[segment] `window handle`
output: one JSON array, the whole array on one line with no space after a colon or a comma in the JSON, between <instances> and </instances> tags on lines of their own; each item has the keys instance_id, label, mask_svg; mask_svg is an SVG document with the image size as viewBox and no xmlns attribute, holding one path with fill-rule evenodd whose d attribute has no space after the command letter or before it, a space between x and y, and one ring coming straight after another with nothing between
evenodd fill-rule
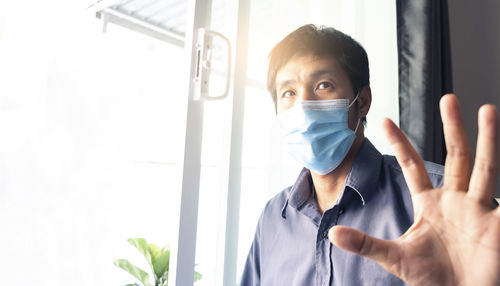
<instances>
[{"instance_id":1,"label":"window handle","mask_svg":"<svg viewBox=\"0 0 500 286\"><path fill-rule=\"evenodd\" d=\"M229 92L230 82L231 58L231 44L228 38L220 33L202 28L197 29L196 58L195 64L196 64L195 74L193 79L194 87L194 100L221 100L228 96ZM209 83L210 73L212 66L212 60L213 48L211 43L213 38L220 38L227 46L227 59L225 87L223 94L213 96L209 94Z\"/></svg>"}]
</instances>

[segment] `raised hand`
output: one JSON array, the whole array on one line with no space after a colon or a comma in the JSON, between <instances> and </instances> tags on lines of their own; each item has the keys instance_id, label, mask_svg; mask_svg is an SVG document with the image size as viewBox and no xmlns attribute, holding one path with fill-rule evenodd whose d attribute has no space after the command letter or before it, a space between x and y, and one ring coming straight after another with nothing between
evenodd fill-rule
<instances>
[{"instance_id":1,"label":"raised hand","mask_svg":"<svg viewBox=\"0 0 500 286\"><path fill-rule=\"evenodd\" d=\"M398 160L411 193L415 216L413 225L399 239L392 241L376 239L356 230L341 226L334 226L329 233L330 241L337 246L350 252L370 258L392 273L411 285L500 285L500 207L492 209L494 189L496 182L499 161L498 144L498 112L494 106L488 105L480 107L478 122L479 128L475 163L470 176L470 150L460 113L458 102L454 95L445 95L440 103L447 153L443 186L437 189L433 188L428 177L421 158L412 147L403 132L388 119L384 123L384 130Z\"/></svg>"}]
</instances>

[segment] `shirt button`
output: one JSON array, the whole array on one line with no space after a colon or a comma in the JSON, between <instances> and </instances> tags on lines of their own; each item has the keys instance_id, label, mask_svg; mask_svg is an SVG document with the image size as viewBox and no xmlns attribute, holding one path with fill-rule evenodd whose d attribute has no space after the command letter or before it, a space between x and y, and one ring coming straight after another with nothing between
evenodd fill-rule
<instances>
[{"instance_id":1,"label":"shirt button","mask_svg":"<svg viewBox=\"0 0 500 286\"><path fill-rule=\"evenodd\" d=\"M324 231L323 233L323 237L325 240L328 236L328 231Z\"/></svg>"}]
</instances>

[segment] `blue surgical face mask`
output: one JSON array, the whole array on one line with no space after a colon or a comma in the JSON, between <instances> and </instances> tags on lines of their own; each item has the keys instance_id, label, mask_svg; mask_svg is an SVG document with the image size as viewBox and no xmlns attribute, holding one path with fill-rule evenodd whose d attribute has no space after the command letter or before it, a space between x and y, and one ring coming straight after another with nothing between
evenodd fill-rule
<instances>
[{"instance_id":1,"label":"blue surgical face mask","mask_svg":"<svg viewBox=\"0 0 500 286\"><path fill-rule=\"evenodd\" d=\"M318 100L308 100L299 102L294 106L278 115L278 119L281 125L288 152L293 158L305 167L315 172L323 175L328 173L338 167L345 157L350 149L355 138L355 133L359 125L359 118L355 130L348 129L348 111L350 107L357 99L358 94L350 105L348 99Z\"/></svg>"}]
</instances>

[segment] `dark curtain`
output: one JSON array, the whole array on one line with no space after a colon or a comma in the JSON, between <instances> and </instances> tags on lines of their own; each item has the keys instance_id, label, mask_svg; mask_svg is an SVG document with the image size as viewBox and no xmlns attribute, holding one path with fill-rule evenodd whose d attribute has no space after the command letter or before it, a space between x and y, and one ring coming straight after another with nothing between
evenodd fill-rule
<instances>
[{"instance_id":1,"label":"dark curtain","mask_svg":"<svg viewBox=\"0 0 500 286\"><path fill-rule=\"evenodd\" d=\"M399 73L399 105L400 127L407 135L414 147L424 160L443 164L446 154L442 124L439 109L439 101L442 95L452 92L452 77L448 9L447 0L397 0L397 26Z\"/></svg>"}]
</instances>

